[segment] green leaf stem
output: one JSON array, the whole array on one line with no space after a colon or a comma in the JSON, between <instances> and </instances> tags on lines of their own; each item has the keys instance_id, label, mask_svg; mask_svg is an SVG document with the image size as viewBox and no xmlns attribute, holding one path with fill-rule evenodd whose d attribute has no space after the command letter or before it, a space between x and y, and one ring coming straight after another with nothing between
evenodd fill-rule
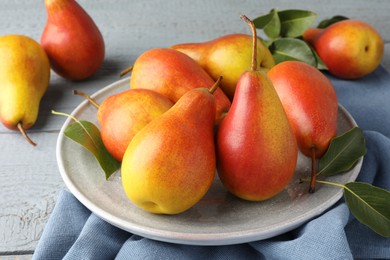
<instances>
[{"instance_id":1,"label":"green leaf stem","mask_svg":"<svg viewBox=\"0 0 390 260\"><path fill-rule=\"evenodd\" d=\"M351 182L344 185L342 184L326 181L316 180L316 182L335 186L343 188L345 201L351 213L359 222L367 226L375 232L384 237L390 237L390 192L386 190L367 183L359 182Z\"/></svg>"}]
</instances>

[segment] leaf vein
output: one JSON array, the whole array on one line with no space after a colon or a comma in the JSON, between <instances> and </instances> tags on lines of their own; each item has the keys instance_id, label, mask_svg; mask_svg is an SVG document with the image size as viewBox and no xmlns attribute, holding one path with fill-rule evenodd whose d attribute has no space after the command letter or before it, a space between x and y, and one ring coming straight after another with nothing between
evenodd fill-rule
<instances>
[{"instance_id":1,"label":"leaf vein","mask_svg":"<svg viewBox=\"0 0 390 260\"><path fill-rule=\"evenodd\" d=\"M385 218L387 217L382 214L382 213L378 211L364 200L357 194L351 190L351 189L346 186L344 186L344 189L348 190L352 195L353 195L360 201L369 208L376 213L384 218Z\"/></svg>"}]
</instances>

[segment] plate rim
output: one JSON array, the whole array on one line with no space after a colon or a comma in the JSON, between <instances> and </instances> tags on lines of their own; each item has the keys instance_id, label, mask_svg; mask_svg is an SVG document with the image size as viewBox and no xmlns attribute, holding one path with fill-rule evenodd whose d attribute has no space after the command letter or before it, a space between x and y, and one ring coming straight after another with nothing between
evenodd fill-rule
<instances>
[{"instance_id":1,"label":"plate rim","mask_svg":"<svg viewBox=\"0 0 390 260\"><path fill-rule=\"evenodd\" d=\"M269 226L265 231L263 227L261 232L256 229L253 229L243 234L239 231L219 233L200 233L192 234L174 231L167 231L156 228L146 227L136 224L132 224L125 220L108 212L101 208L83 194L76 186L66 171L64 163L61 159L62 155L62 143L66 138L63 132L72 120L69 116L63 124L59 133L56 144L56 154L57 164L62 178L67 188L82 204L92 212L107 222L123 230L148 238L161 241L189 245L207 245L212 246L236 244L262 240L270 238L292 230L304 224L320 215L335 204L341 199L343 193L340 189L332 195L326 202L321 204L321 207L317 207L300 215L282 226L272 227L276 224ZM122 84L129 82L130 77L126 77L110 84L102 88L91 95L92 98L101 95L112 88L120 88ZM357 126L357 123L350 113L346 110L344 106L338 103L339 109L341 109L346 117L350 120L353 126ZM71 113L72 116L80 112L90 101L84 99ZM355 180L360 172L364 157L361 157L356 164L357 173L349 178Z\"/></svg>"}]
</instances>

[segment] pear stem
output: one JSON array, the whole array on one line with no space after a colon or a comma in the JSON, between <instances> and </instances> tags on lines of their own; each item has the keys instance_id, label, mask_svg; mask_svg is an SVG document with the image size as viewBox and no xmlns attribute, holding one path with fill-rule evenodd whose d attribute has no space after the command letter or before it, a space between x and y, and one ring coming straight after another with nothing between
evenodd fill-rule
<instances>
[{"instance_id":1,"label":"pear stem","mask_svg":"<svg viewBox=\"0 0 390 260\"><path fill-rule=\"evenodd\" d=\"M17 127L21 133L27 141L28 142L32 145L34 146L38 145L36 143L32 141L26 133L24 128L23 127L21 122L20 121L17 125Z\"/></svg>"},{"instance_id":2,"label":"pear stem","mask_svg":"<svg viewBox=\"0 0 390 260\"><path fill-rule=\"evenodd\" d=\"M120 77L124 76L125 75L131 71L133 70L133 66L131 66L125 69L120 72Z\"/></svg>"},{"instance_id":3,"label":"pear stem","mask_svg":"<svg viewBox=\"0 0 390 260\"><path fill-rule=\"evenodd\" d=\"M311 157L312 169L310 182L309 193L314 193L315 191L315 187L317 171L316 164L316 159L315 146L311 147Z\"/></svg>"},{"instance_id":4,"label":"pear stem","mask_svg":"<svg viewBox=\"0 0 390 260\"><path fill-rule=\"evenodd\" d=\"M243 15L241 15L240 18L246 22L250 27L252 32L253 40L253 44L252 61L252 65L251 69L252 71L256 71L257 69L257 35L256 28L253 22L247 16Z\"/></svg>"},{"instance_id":5,"label":"pear stem","mask_svg":"<svg viewBox=\"0 0 390 260\"><path fill-rule=\"evenodd\" d=\"M93 99L88 95L85 93L79 90L73 90L73 94L78 95L79 95L85 98L93 105L97 108L99 109L99 104Z\"/></svg>"},{"instance_id":6,"label":"pear stem","mask_svg":"<svg viewBox=\"0 0 390 260\"><path fill-rule=\"evenodd\" d=\"M213 94L217 88L218 88L223 77L221 76L219 76L217 80L209 90L210 93Z\"/></svg>"}]
</instances>

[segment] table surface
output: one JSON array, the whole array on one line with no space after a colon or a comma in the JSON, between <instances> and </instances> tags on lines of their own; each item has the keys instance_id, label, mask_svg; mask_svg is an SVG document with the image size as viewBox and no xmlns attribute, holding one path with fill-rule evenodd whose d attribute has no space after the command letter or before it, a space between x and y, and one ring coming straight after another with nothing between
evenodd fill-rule
<instances>
[{"instance_id":1,"label":"table surface","mask_svg":"<svg viewBox=\"0 0 390 260\"><path fill-rule=\"evenodd\" d=\"M105 40L106 48L105 60L100 70L93 77L81 82L74 82L63 79L52 71L49 89L42 99L38 121L27 133L39 146L31 147L18 132L9 130L0 124L0 259L30 259L55 204L59 191L66 188L58 170L55 153L58 134L65 119L61 116L51 115L52 110L70 113L83 99L72 94L72 89L78 89L91 94L119 79L119 72L133 63L142 52L155 47L166 47L177 43L206 41L229 33L250 33L248 27L240 20L239 15L244 14L252 18L268 13L273 7L280 10L291 9L302 9L314 11L319 15L315 24L320 21L338 14L363 20L373 25L380 33L385 41L385 53L382 63L390 71L390 2L385 0L351 0L343 1L337 0L321 1L317 0L289 1L276 0L272 1L228 0L221 1L211 0L183 1L178 0L164 1L160 0L130 1L79 0L78 1L91 16L99 27ZM47 16L43 1L20 0L16 1L0 0L0 35L13 34L23 34L39 41Z\"/></svg>"}]
</instances>

